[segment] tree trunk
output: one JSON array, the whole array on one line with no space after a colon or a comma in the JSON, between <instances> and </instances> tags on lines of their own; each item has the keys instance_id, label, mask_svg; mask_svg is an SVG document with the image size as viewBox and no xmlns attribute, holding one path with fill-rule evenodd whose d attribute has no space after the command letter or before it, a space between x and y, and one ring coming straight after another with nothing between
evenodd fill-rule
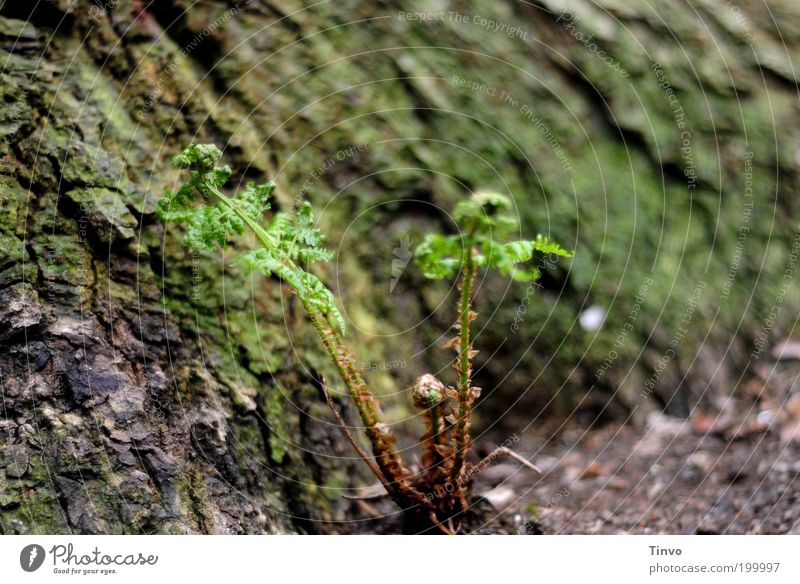
<instances>
[{"instance_id":1,"label":"tree trunk","mask_svg":"<svg viewBox=\"0 0 800 584\"><path fill-rule=\"evenodd\" d=\"M165 37L154 54L145 49L162 31L155 16L142 12L135 23L135 3L118 3L108 17L92 3L43 3L31 14L17 3L6 3L0 23L5 65L1 192L0 367L3 412L0 435L0 528L3 533L256 533L332 531L347 509L341 490L362 474L348 446L331 423L312 369L304 364L324 363L322 353L301 318L284 323L279 283L265 280L245 291L239 282L221 279L219 258L189 254L151 215L158 194L173 177L166 159L201 127L204 140L220 139L236 121L227 110L212 122L201 105L214 99L216 82L209 80L179 113L167 105L178 97L152 94L163 60L176 58L179 46ZM205 38L191 58L203 63L218 53L219 42ZM184 76L203 67L185 65L175 75ZM291 328L295 352L290 352L285 328ZM250 155L242 151L234 160L244 166ZM254 309L266 318L253 322Z\"/></svg>"},{"instance_id":2,"label":"tree trunk","mask_svg":"<svg viewBox=\"0 0 800 584\"><path fill-rule=\"evenodd\" d=\"M671 6L668 15L610 2L576 4L574 15L558 13L558 2L453 2L437 21L408 15L428 8L427 3L327 2L305 10L298 0L234 2L41 0L3 3L0 12L3 104L0 170L0 530L5 533L329 532L354 515L341 490L370 481L327 413L316 379L332 370L301 312L275 279L244 280L223 257L187 253L178 234L158 222L153 213L158 195L177 180L168 159L190 141L220 144L238 180L278 180L278 207L289 208L298 194L313 200L339 261L323 277L335 287L354 332L353 339L379 393L408 387L416 375L445 368L451 353L433 346L455 317L455 290L424 282L403 260L425 231L451 228L443 214L469 188L511 189L521 212L526 236L539 230L578 250L571 266L546 266L542 289L479 280L478 382L499 407L477 410L486 427L515 403L529 425L533 407L591 403L590 413L631 410L641 403L640 390L677 337L680 350L657 377L652 403L683 413L700 399L721 404L762 333L768 346L790 328L800 303L795 288L782 295L776 326L766 327L793 246L800 137L792 56L797 56L800 24L788 5L775 4L778 24L756 5L715 0ZM598 335L576 326L576 315L591 303L609 311ZM747 182L757 185L745 250L739 250L739 227L748 205ZM410 399L389 400L392 419L408 418ZM704 375L683 379L700 362ZM741 332L726 353L732 330Z\"/></svg>"}]
</instances>

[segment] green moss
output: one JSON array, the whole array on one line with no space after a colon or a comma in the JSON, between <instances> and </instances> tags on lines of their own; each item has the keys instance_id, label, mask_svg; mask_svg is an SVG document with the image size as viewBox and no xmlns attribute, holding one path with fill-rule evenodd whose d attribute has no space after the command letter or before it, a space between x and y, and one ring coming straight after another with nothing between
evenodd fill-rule
<instances>
[{"instance_id":1,"label":"green moss","mask_svg":"<svg viewBox=\"0 0 800 584\"><path fill-rule=\"evenodd\" d=\"M18 530L25 535L62 533L69 530L57 499L48 482L47 467L40 451L31 448L28 470L20 479L11 479L4 477L0 482L0 524L9 534Z\"/></svg>"},{"instance_id":2,"label":"green moss","mask_svg":"<svg viewBox=\"0 0 800 584\"><path fill-rule=\"evenodd\" d=\"M533 523L539 523L541 520L541 513L540 506L534 501L530 501L526 507L526 514L529 521Z\"/></svg>"},{"instance_id":3,"label":"green moss","mask_svg":"<svg viewBox=\"0 0 800 584\"><path fill-rule=\"evenodd\" d=\"M20 201L23 196L23 190L17 182L10 177L0 175L0 232L11 234L19 230L18 211L20 205Z\"/></svg>"},{"instance_id":4,"label":"green moss","mask_svg":"<svg viewBox=\"0 0 800 584\"><path fill-rule=\"evenodd\" d=\"M134 229L138 223L125 205L118 191L105 188L82 188L68 191L66 196L79 206L81 215L87 219L90 226L102 242L112 242L118 239L132 239L135 233Z\"/></svg>"},{"instance_id":5,"label":"green moss","mask_svg":"<svg viewBox=\"0 0 800 584\"><path fill-rule=\"evenodd\" d=\"M283 462L287 452L286 448L287 444L286 438L288 430L285 420L286 416L286 396L283 388L277 385L269 389L265 396L265 406L266 421L270 431L269 441L270 449L270 457L275 463L280 464Z\"/></svg>"},{"instance_id":6,"label":"green moss","mask_svg":"<svg viewBox=\"0 0 800 584\"><path fill-rule=\"evenodd\" d=\"M213 521L211 508L203 476L203 470L196 464L190 462L182 474L176 482L177 491L182 502L184 511L195 530L199 533L213 533Z\"/></svg>"}]
</instances>

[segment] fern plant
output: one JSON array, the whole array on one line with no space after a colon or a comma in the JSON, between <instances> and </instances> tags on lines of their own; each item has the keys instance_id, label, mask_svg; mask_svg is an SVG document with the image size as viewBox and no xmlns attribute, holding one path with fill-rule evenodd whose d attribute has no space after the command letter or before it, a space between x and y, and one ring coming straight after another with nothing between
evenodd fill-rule
<instances>
[{"instance_id":1,"label":"fern plant","mask_svg":"<svg viewBox=\"0 0 800 584\"><path fill-rule=\"evenodd\" d=\"M458 319L454 328L459 333L446 344L458 353L453 365L458 377L458 386L444 393L456 402L449 442L440 441L433 446L441 456L448 488L455 494L446 502L460 510L466 509L465 487L476 472L466 472L465 463L470 446L470 427L473 401L480 396L480 388L472 385L473 358L477 353L472 344L470 325L477 315L473 308L474 280L479 269L493 269L518 281L535 281L542 275L537 265L525 266L537 253L571 258L571 253L557 244L539 235L533 240L510 240L519 227L518 222L512 211L510 198L493 192L479 192L456 205L453 215L460 232L453 235L429 234L416 250L416 261L425 276L432 279L452 278L460 273L459 288ZM437 478L442 475L440 467L434 471ZM433 423L432 427L443 427L438 423Z\"/></svg>"},{"instance_id":2,"label":"fern plant","mask_svg":"<svg viewBox=\"0 0 800 584\"><path fill-rule=\"evenodd\" d=\"M334 255L323 247L324 237L315 225L310 204L304 201L292 214L278 212L267 218L275 183L249 184L231 197L222 192L231 175L230 167L218 165L222 153L215 145L190 145L172 160L175 166L189 171L189 178L175 191L167 190L158 203L157 214L161 219L186 225L184 241L190 248L211 250L225 248L230 237L248 231L254 234L260 246L240 255L235 262L248 271L256 270L267 276L276 276L296 294L356 407L372 449L370 456L360 445L337 410L323 379L325 398L347 438L390 496L403 509L420 514L445 533L454 533L451 516L467 508L466 488L471 478L485 466L490 457L471 467L466 466L472 405L479 392L471 383L472 361L475 354L470 336L470 324L476 315L472 308L475 273L481 269L493 269L519 280L534 280L540 275L537 268L520 268L538 252L569 256L565 249L541 237L531 241L505 241L517 227L506 196L482 192L458 204L454 215L462 231L460 235L429 235L417 249L416 261L429 278L450 278L460 273L457 336L450 343L457 351L454 367L458 375L458 387L448 387L428 373L418 379L413 390L414 404L424 411L428 431L422 440L424 469L413 474L400 457L391 428L385 423L378 401L368 388L352 351L343 343L347 328L330 289L308 269L315 263L329 261ZM535 468L505 447L492 454L508 454Z\"/></svg>"}]
</instances>

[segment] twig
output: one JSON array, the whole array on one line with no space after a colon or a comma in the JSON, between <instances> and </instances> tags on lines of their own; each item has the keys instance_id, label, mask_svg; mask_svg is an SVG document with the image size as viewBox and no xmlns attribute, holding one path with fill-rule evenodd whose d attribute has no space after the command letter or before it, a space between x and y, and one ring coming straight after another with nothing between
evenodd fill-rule
<instances>
[{"instance_id":1,"label":"twig","mask_svg":"<svg viewBox=\"0 0 800 584\"><path fill-rule=\"evenodd\" d=\"M506 447L501 446L497 448L491 453L482 459L478 464L474 466L470 475L474 477L481 473L495 458L501 455L507 456L519 462L523 465L540 475L544 472L537 466L516 452Z\"/></svg>"},{"instance_id":2,"label":"twig","mask_svg":"<svg viewBox=\"0 0 800 584\"><path fill-rule=\"evenodd\" d=\"M379 483L366 488L362 494L351 495L346 493L342 497L348 500L359 501L363 501L376 500L388 497L388 493L384 490L385 488L383 484Z\"/></svg>"},{"instance_id":3,"label":"twig","mask_svg":"<svg viewBox=\"0 0 800 584\"><path fill-rule=\"evenodd\" d=\"M363 512L370 517L374 519L377 519L381 517L381 514L373 507L366 502L362 500L355 500L356 504L359 508Z\"/></svg>"}]
</instances>

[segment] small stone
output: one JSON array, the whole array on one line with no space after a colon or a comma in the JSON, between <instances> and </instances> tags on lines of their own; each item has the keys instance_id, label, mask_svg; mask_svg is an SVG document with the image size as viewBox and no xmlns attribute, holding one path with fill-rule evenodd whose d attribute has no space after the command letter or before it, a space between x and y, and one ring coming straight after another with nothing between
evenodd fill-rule
<instances>
[{"instance_id":1,"label":"small stone","mask_svg":"<svg viewBox=\"0 0 800 584\"><path fill-rule=\"evenodd\" d=\"M757 422L763 426L768 427L776 421L777 417L777 412L771 409L767 409L759 412L757 416Z\"/></svg>"},{"instance_id":2,"label":"small stone","mask_svg":"<svg viewBox=\"0 0 800 584\"><path fill-rule=\"evenodd\" d=\"M558 458L554 456L541 455L537 459L536 465L545 473L555 468L559 462Z\"/></svg>"},{"instance_id":3,"label":"small stone","mask_svg":"<svg viewBox=\"0 0 800 584\"><path fill-rule=\"evenodd\" d=\"M647 423L648 429L653 433L660 436L676 436L687 433L691 429L691 425L685 420L669 416L657 412L653 412L648 416Z\"/></svg>"},{"instance_id":4,"label":"small stone","mask_svg":"<svg viewBox=\"0 0 800 584\"><path fill-rule=\"evenodd\" d=\"M110 438L116 442L127 443L131 443L131 436L128 432L121 430L114 430L110 432Z\"/></svg>"},{"instance_id":5,"label":"small stone","mask_svg":"<svg viewBox=\"0 0 800 584\"><path fill-rule=\"evenodd\" d=\"M705 451L699 450L692 453L686 460L686 464L699 470L707 474L711 469L714 463L712 455Z\"/></svg>"},{"instance_id":6,"label":"small stone","mask_svg":"<svg viewBox=\"0 0 800 584\"><path fill-rule=\"evenodd\" d=\"M499 486L482 495L497 511L502 511L508 508L518 497L515 491L505 486Z\"/></svg>"},{"instance_id":7,"label":"small stone","mask_svg":"<svg viewBox=\"0 0 800 584\"><path fill-rule=\"evenodd\" d=\"M648 498L652 500L656 498L662 494L666 486L666 485L663 481L659 481L655 483L648 489L647 494Z\"/></svg>"},{"instance_id":8,"label":"small stone","mask_svg":"<svg viewBox=\"0 0 800 584\"><path fill-rule=\"evenodd\" d=\"M611 466L604 464L602 464L595 460L590 463L581 473L579 476L580 479L590 479L610 475L612 472Z\"/></svg>"},{"instance_id":9,"label":"small stone","mask_svg":"<svg viewBox=\"0 0 800 584\"><path fill-rule=\"evenodd\" d=\"M788 398L784 406L784 410L790 417L795 418L800 418L800 393L796 393Z\"/></svg>"},{"instance_id":10,"label":"small stone","mask_svg":"<svg viewBox=\"0 0 800 584\"><path fill-rule=\"evenodd\" d=\"M800 359L800 340L793 338L787 338L775 345L771 353L772 357L777 360L781 360Z\"/></svg>"}]
</instances>

